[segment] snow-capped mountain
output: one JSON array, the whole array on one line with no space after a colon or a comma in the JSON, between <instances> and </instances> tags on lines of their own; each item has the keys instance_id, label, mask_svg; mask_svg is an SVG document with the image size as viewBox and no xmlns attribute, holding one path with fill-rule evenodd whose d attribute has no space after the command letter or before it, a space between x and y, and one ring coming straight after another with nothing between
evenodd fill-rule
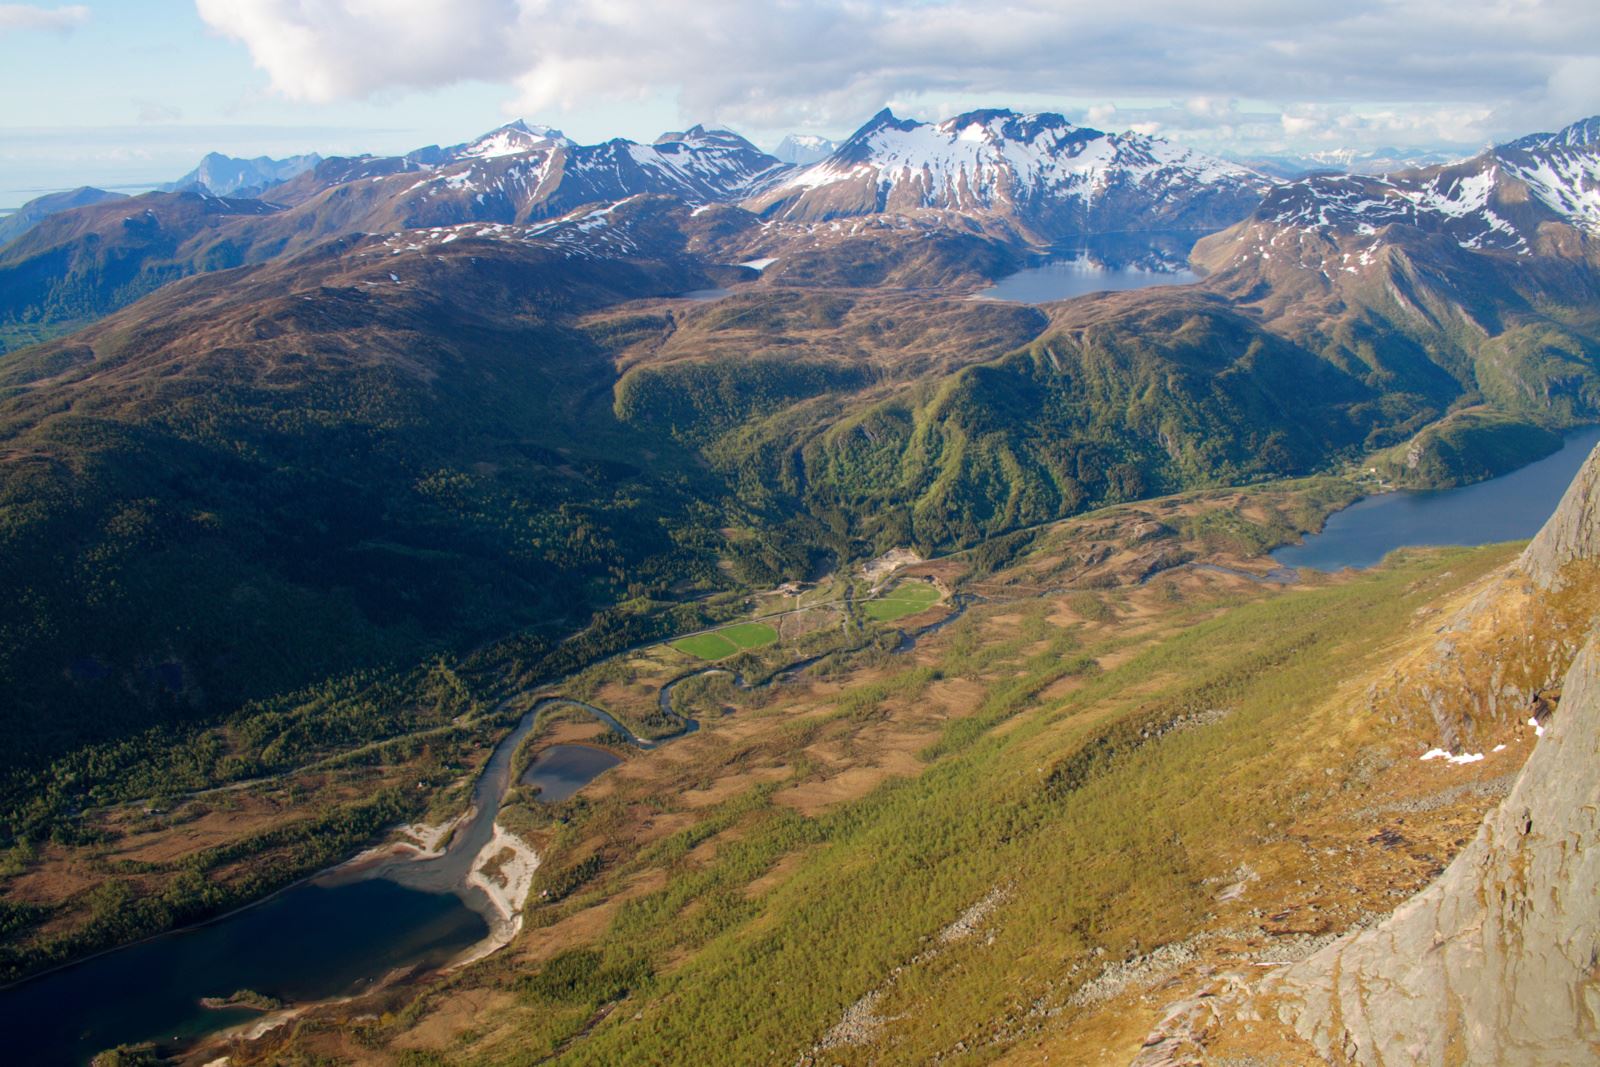
<instances>
[{"instance_id":1,"label":"snow-capped mountain","mask_svg":"<svg viewBox=\"0 0 1600 1067\"><path fill-rule=\"evenodd\" d=\"M304 211L330 210L346 225L370 231L456 225L469 222L516 224L557 216L587 204L612 203L640 194L672 195L692 205L737 201L755 193L790 169L733 132L700 127L664 134L651 145L618 138L595 145L580 145L552 128L517 121L464 144L441 149L434 146L398 158L331 161L318 169L313 182L284 190L284 198Z\"/></svg>"},{"instance_id":2,"label":"snow-capped mountain","mask_svg":"<svg viewBox=\"0 0 1600 1067\"><path fill-rule=\"evenodd\" d=\"M475 143L463 158L435 166L422 175L402 175L386 180L402 203L399 218L404 227L442 225L468 221L518 223L559 215L585 204L610 203L643 193L672 195L694 205L735 200L752 194L788 168L735 133L696 126L686 131L665 134L649 146L620 138L595 145L579 145L565 138L539 137L521 151L500 151L499 131Z\"/></svg>"},{"instance_id":3,"label":"snow-capped mountain","mask_svg":"<svg viewBox=\"0 0 1600 1067\"><path fill-rule=\"evenodd\" d=\"M822 161L839 149L839 144L827 138L811 134L791 134L784 137L773 153L776 158L786 163L801 166L806 166Z\"/></svg>"},{"instance_id":4,"label":"snow-capped mountain","mask_svg":"<svg viewBox=\"0 0 1600 1067\"><path fill-rule=\"evenodd\" d=\"M708 130L698 124L683 132L662 134L650 148L654 151L654 159L647 153L631 151L639 165L660 170L664 182L680 184L686 191L685 198L700 203L737 199L751 195L778 179L789 167L736 133L723 129ZM673 192L669 189L656 189L651 192Z\"/></svg>"},{"instance_id":5,"label":"snow-capped mountain","mask_svg":"<svg viewBox=\"0 0 1600 1067\"><path fill-rule=\"evenodd\" d=\"M1597 116L1552 134L1536 134L1497 147L1466 161L1388 176L1315 176L1274 188L1253 216L1251 224L1333 234L1373 235L1394 224L1449 237L1465 248L1530 253L1543 225L1556 222L1600 237L1600 120Z\"/></svg>"},{"instance_id":6,"label":"snow-capped mountain","mask_svg":"<svg viewBox=\"0 0 1600 1067\"><path fill-rule=\"evenodd\" d=\"M473 140L445 148L433 145L408 153L404 158L411 162L429 166L435 166L475 159L489 159L547 151L559 146L571 146L575 144L558 129L518 119L489 132Z\"/></svg>"},{"instance_id":7,"label":"snow-capped mountain","mask_svg":"<svg viewBox=\"0 0 1600 1067\"><path fill-rule=\"evenodd\" d=\"M312 153L273 160L266 156L247 159L212 152L203 157L197 167L176 181L160 188L166 191L177 191L199 185L215 196L229 196L241 193L252 193L293 178L314 168L323 159L319 154Z\"/></svg>"},{"instance_id":8,"label":"snow-capped mountain","mask_svg":"<svg viewBox=\"0 0 1600 1067\"><path fill-rule=\"evenodd\" d=\"M899 119L885 108L825 160L790 175L752 199L746 206L774 218L811 221L865 214L939 211L1004 220L1044 240L1112 230L1201 228L1225 225L1246 215L1273 182L1253 171L1156 138L1133 133L1111 134L1074 125L1058 114L1019 114L1006 110L975 111L935 124Z\"/></svg>"},{"instance_id":9,"label":"snow-capped mountain","mask_svg":"<svg viewBox=\"0 0 1600 1067\"><path fill-rule=\"evenodd\" d=\"M1600 115L1574 123L1554 134L1536 134L1503 145L1494 152L1509 173L1525 184L1532 195L1573 225L1600 235Z\"/></svg>"}]
</instances>

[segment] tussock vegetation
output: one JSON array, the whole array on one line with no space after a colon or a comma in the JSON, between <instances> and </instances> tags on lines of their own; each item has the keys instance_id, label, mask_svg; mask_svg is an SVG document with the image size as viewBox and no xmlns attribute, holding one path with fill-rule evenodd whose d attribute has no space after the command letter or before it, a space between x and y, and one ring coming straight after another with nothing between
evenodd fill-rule
<instances>
[{"instance_id":1,"label":"tussock vegetation","mask_svg":"<svg viewBox=\"0 0 1600 1067\"><path fill-rule=\"evenodd\" d=\"M583 957L560 955L529 965L490 960L471 982L517 990L524 1003L507 1017L516 1037L467 1037L439 1051L454 1063L514 1063L531 1050L562 1063L792 1061L822 1038L853 1003L876 990L881 1040L869 1048L831 1047L836 1062L925 1062L964 1044L967 1062L986 1062L1047 1013L1062 1009L1099 959L1121 960L1154 948L1211 905L1216 886L1250 849L1345 786L1341 738L1377 728L1363 705L1336 700L1342 682L1378 661L1412 627L1416 611L1507 560L1505 549L1398 554L1382 569L1319 588L1286 591L1203 584L1147 619L1143 599L1123 609L1145 620L1139 635L1113 620L1056 623L1052 599L976 608L945 632L921 664L847 686L822 709L785 724L760 750L790 761L798 777L814 773L799 755L837 735L877 722L884 709L914 707L946 679L981 678L983 697L970 712L949 720L920 754L926 769L809 816L782 802L784 782L767 780L730 796L637 856L615 853L559 908L530 921L557 924L658 870L665 882L627 898L582 946ZM551 854L621 831L623 812L601 798L572 814ZM942 928L1002 883L1012 889L984 922L985 936L930 950ZM779 705L740 714L783 715ZM1097 664L1119 649L1114 668Z\"/></svg>"}]
</instances>

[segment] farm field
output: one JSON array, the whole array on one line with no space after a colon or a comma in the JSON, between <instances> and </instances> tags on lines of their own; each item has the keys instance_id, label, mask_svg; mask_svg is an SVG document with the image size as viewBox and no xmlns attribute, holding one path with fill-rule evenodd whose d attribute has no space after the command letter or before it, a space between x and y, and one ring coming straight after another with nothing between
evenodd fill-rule
<instances>
[{"instance_id":1,"label":"farm field","mask_svg":"<svg viewBox=\"0 0 1600 1067\"><path fill-rule=\"evenodd\" d=\"M741 651L758 648L774 643L778 637L777 630L764 623L741 623L728 626L712 632L697 634L672 642L672 648L707 661L720 660Z\"/></svg>"},{"instance_id":2,"label":"farm field","mask_svg":"<svg viewBox=\"0 0 1600 1067\"><path fill-rule=\"evenodd\" d=\"M927 582L902 582L879 597L867 602L863 606L868 616L879 621L891 621L923 611L937 603L942 595L937 587Z\"/></svg>"}]
</instances>

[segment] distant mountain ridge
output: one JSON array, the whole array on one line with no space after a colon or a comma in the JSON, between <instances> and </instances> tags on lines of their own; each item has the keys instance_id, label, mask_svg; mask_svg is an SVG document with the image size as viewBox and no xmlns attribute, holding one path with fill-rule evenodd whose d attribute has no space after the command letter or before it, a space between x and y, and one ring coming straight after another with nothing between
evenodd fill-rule
<instances>
[{"instance_id":1,"label":"distant mountain ridge","mask_svg":"<svg viewBox=\"0 0 1600 1067\"><path fill-rule=\"evenodd\" d=\"M772 154L782 162L796 165L805 166L822 161L839 149L839 143L819 135L803 134L791 134L785 136Z\"/></svg>"},{"instance_id":2,"label":"distant mountain ridge","mask_svg":"<svg viewBox=\"0 0 1600 1067\"><path fill-rule=\"evenodd\" d=\"M1249 168L1284 180L1294 180L1317 173L1342 173L1380 175L1446 164L1460 160L1464 153L1447 150L1411 150L1392 146L1370 149L1339 148L1302 154L1284 153L1257 155L1224 153L1224 157Z\"/></svg>"},{"instance_id":3,"label":"distant mountain ridge","mask_svg":"<svg viewBox=\"0 0 1600 1067\"><path fill-rule=\"evenodd\" d=\"M277 159L264 156L248 159L212 152L204 156L196 168L174 182L160 187L161 191L178 191L198 185L217 196L257 193L272 185L285 181L315 167L323 158L317 152Z\"/></svg>"}]
</instances>

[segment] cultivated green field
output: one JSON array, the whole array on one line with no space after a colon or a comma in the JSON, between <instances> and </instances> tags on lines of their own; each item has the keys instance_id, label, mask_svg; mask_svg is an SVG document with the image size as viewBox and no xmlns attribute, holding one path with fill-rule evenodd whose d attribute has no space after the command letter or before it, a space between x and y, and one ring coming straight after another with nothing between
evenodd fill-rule
<instances>
[{"instance_id":1,"label":"cultivated green field","mask_svg":"<svg viewBox=\"0 0 1600 1067\"><path fill-rule=\"evenodd\" d=\"M672 642L675 649L704 660L718 660L743 650L758 648L775 642L779 636L773 627L763 623L739 623L712 632L694 635Z\"/></svg>"},{"instance_id":2,"label":"cultivated green field","mask_svg":"<svg viewBox=\"0 0 1600 1067\"><path fill-rule=\"evenodd\" d=\"M926 610L940 599L940 592L933 584L924 582L904 582L891 589L881 596L865 603L864 609L871 618L883 621L890 621Z\"/></svg>"}]
</instances>

